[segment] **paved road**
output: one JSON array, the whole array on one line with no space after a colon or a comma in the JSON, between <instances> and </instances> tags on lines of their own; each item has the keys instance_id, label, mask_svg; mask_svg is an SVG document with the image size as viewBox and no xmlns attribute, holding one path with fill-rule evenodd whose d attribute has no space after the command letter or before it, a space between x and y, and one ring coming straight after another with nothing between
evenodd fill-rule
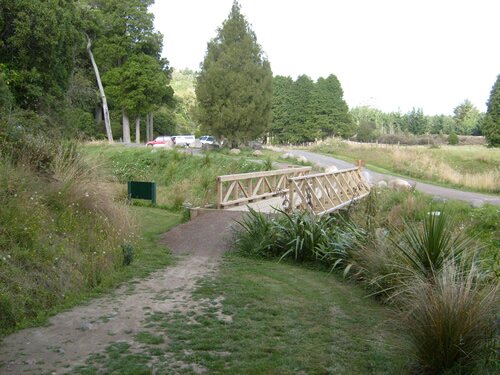
<instances>
[{"instance_id":1,"label":"paved road","mask_svg":"<svg viewBox=\"0 0 500 375\"><path fill-rule=\"evenodd\" d=\"M487 203L495 205L500 205L500 197L477 193L461 191L456 189L447 188L420 182L405 178L409 182L416 185L416 189L430 195L446 198L472 202L476 200L481 200ZM352 168L354 164L331 157L311 152L299 150L293 150L289 153L299 156L303 156L312 162L322 167L327 167L333 165L340 169ZM378 173L365 168L368 173L369 182L376 183L381 180L385 180L387 181L396 178L400 178L391 175Z\"/></svg>"}]
</instances>

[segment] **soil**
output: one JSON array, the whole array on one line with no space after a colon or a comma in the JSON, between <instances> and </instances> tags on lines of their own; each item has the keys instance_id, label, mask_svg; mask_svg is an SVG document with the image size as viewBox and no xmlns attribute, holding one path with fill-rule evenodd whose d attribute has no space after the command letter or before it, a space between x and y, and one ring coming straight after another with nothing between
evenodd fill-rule
<instances>
[{"instance_id":1,"label":"soil","mask_svg":"<svg viewBox=\"0 0 500 375\"><path fill-rule=\"evenodd\" d=\"M49 318L49 326L26 329L6 337L0 344L0 374L38 374L42 373L57 374L71 373L72 368L85 364L86 359L93 353L102 352L109 344L117 342L127 342L133 350L138 345L133 336L148 329L143 326L149 311L164 313L193 310L201 301L192 299L192 294L196 287L197 281L207 276L215 275L221 254L229 248L232 223L243 214L239 212L211 211L200 215L191 221L176 227L163 235L161 242L170 248L174 254L182 255L176 265L153 273L148 278L129 282L108 295ZM229 320L232 318L223 316L221 311L221 319ZM166 338L167 347L170 341Z\"/></svg>"}]
</instances>

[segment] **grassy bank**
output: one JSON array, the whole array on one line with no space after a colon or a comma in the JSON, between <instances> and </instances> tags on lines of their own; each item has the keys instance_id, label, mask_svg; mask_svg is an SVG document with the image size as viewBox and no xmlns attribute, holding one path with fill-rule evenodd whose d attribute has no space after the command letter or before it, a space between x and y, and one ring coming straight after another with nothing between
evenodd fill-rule
<instances>
[{"instance_id":1,"label":"grassy bank","mask_svg":"<svg viewBox=\"0 0 500 375\"><path fill-rule=\"evenodd\" d=\"M117 285L121 281L134 276L139 276L165 264L167 257L166 250L157 248L152 236L158 225L135 208L132 213L124 201L117 197L114 187L104 182L100 170L82 158L74 144L54 144L41 138L32 144L25 140L26 153L18 152L15 143L6 143L2 151L13 150L0 156L0 335L28 326L44 322L49 315L75 304L87 297ZM180 215L154 210L150 214L158 220L162 218L162 231L180 221ZM131 258L137 259L131 266L127 265ZM144 221L152 225L147 228L143 227Z\"/></svg>"},{"instance_id":2,"label":"grassy bank","mask_svg":"<svg viewBox=\"0 0 500 375\"><path fill-rule=\"evenodd\" d=\"M366 161L368 167L373 166L391 172L406 176L453 187L474 191L490 193L500 193L500 149L489 149L483 146L441 146L437 149L426 146L405 146L353 143L332 139L312 147L313 151L324 153L351 161L362 159Z\"/></svg>"},{"instance_id":3,"label":"grassy bank","mask_svg":"<svg viewBox=\"0 0 500 375\"><path fill-rule=\"evenodd\" d=\"M202 155L192 155L182 150L149 149L144 147L133 148L117 145L113 146L89 145L84 148L85 155L96 164L100 164L106 172L108 182L115 184L118 183L125 198L126 194L126 182L130 180L147 181L155 181L157 185L157 196L158 204L178 209L186 202L198 206L216 203L216 177L219 175L257 171L266 169L265 163L249 161L247 156L229 156L224 152L213 152Z\"/></svg>"},{"instance_id":4,"label":"grassy bank","mask_svg":"<svg viewBox=\"0 0 500 375\"><path fill-rule=\"evenodd\" d=\"M145 323L156 335L135 338L143 344L140 352L130 350L129 345L112 344L103 355L90 358L86 365L73 371L82 374L104 373L113 370L118 373L151 373L151 368L147 364L152 362L156 373L181 373L248 374L295 373L382 374L407 373L408 356L406 350L407 346L392 326L393 311L365 297L364 291L357 287L343 283L327 272L302 268L295 265L243 258L230 254L222 261L217 278L203 279L193 296L200 302L196 308L165 314L152 311ZM167 350L161 349L164 335L169 338Z\"/></svg>"}]
</instances>

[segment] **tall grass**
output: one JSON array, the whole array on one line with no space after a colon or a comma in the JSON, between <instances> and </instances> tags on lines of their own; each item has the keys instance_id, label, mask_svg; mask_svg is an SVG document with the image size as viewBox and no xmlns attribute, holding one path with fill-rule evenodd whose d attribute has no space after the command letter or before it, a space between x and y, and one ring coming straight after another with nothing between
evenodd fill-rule
<instances>
[{"instance_id":1,"label":"tall grass","mask_svg":"<svg viewBox=\"0 0 500 375\"><path fill-rule=\"evenodd\" d=\"M123 260L121 244L135 242L133 223L125 206L114 201L114 192L100 183L98 173L83 161L75 145L41 140L37 147L27 145L27 149L44 147L39 152L47 156L44 160L35 160L32 155L12 154L0 156L0 331L8 331L25 323L42 317L55 306L63 304L72 296L106 284L115 269L121 267Z\"/></svg>"},{"instance_id":2,"label":"tall grass","mask_svg":"<svg viewBox=\"0 0 500 375\"><path fill-rule=\"evenodd\" d=\"M438 373L454 368L461 373L476 373L470 366L481 359L494 362L496 353L488 347L495 338L496 325L495 320L498 309L498 285L485 285L478 281L481 277L479 268L474 264L467 267L454 260L449 260L436 275L432 283L428 279L416 277L407 292L405 300L408 310L403 319L403 326L413 345L420 363L427 372Z\"/></svg>"},{"instance_id":3,"label":"tall grass","mask_svg":"<svg viewBox=\"0 0 500 375\"><path fill-rule=\"evenodd\" d=\"M335 140L328 140L314 147L317 151L329 153L354 160L363 158L369 164L390 171L411 177L427 180L483 192L500 193L500 150L488 149L484 146L443 146L437 149L424 146L405 146L365 144Z\"/></svg>"}]
</instances>

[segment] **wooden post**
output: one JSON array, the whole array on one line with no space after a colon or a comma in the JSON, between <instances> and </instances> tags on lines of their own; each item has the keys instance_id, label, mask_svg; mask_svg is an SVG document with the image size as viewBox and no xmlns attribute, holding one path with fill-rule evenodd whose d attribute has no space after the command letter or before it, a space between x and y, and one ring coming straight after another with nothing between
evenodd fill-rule
<instances>
[{"instance_id":1,"label":"wooden post","mask_svg":"<svg viewBox=\"0 0 500 375\"><path fill-rule=\"evenodd\" d=\"M356 165L359 171L361 171L361 170L365 165L365 161L363 160L357 160Z\"/></svg>"},{"instance_id":2,"label":"wooden post","mask_svg":"<svg viewBox=\"0 0 500 375\"><path fill-rule=\"evenodd\" d=\"M217 186L217 209L222 209L223 192L222 189L222 182L220 178L221 177L217 177L217 182L216 180Z\"/></svg>"},{"instance_id":3,"label":"wooden post","mask_svg":"<svg viewBox=\"0 0 500 375\"><path fill-rule=\"evenodd\" d=\"M289 177L288 181L288 185L289 203L288 212L293 212L294 208L294 193L292 180Z\"/></svg>"}]
</instances>

